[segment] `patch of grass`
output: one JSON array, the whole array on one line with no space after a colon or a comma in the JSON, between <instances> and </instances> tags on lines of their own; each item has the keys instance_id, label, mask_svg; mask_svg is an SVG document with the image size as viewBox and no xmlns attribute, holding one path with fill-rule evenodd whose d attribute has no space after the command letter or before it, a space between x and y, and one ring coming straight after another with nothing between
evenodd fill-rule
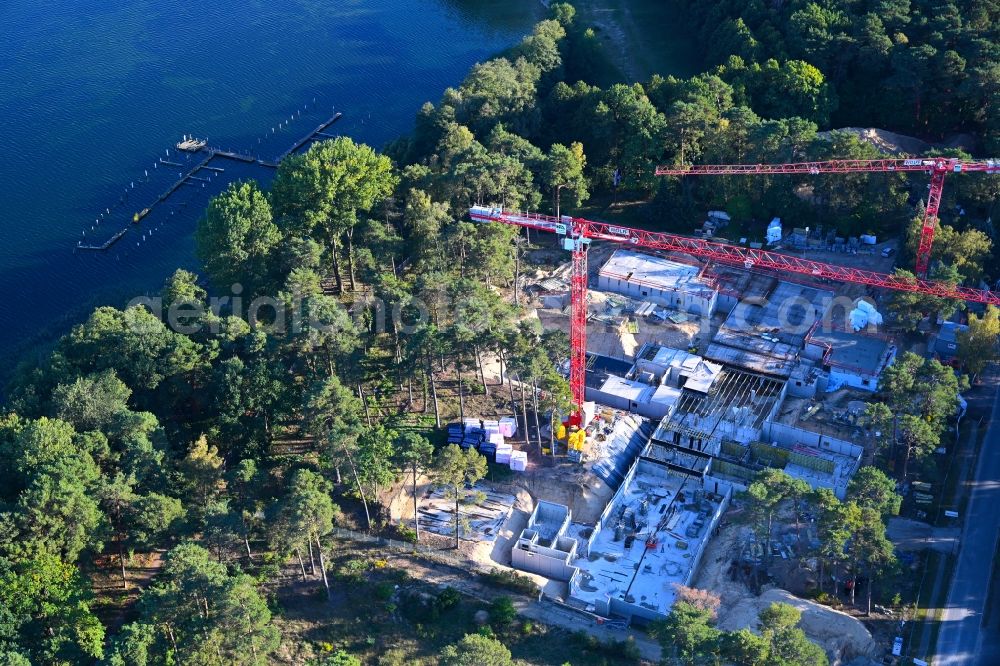
<instances>
[{"instance_id":1,"label":"patch of grass","mask_svg":"<svg viewBox=\"0 0 1000 666\"><path fill-rule=\"evenodd\" d=\"M914 617L915 628L910 640L910 647L923 645L925 633L929 638L927 644L931 646L936 645L941 623L940 616L947 599L948 592L955 567L955 560L950 556L933 550L928 552L924 565L924 570L927 574L918 596ZM934 587L936 572L943 562L944 569L943 575L940 587L935 592Z\"/></svg>"}]
</instances>

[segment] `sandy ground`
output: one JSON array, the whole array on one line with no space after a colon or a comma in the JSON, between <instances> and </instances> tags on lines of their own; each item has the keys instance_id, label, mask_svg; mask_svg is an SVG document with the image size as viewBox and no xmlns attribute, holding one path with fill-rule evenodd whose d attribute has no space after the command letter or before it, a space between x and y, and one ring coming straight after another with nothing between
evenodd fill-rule
<instances>
[{"instance_id":1,"label":"sandy ground","mask_svg":"<svg viewBox=\"0 0 1000 666\"><path fill-rule=\"evenodd\" d=\"M871 635L861 622L847 614L813 602L799 598L780 588L772 588L764 591L759 597L748 596L735 605L720 612L719 627L726 630L736 630L747 626L754 627L759 613L774 603L784 603L797 607L803 614L799 625L810 639L823 647L832 658L831 664L853 663L859 658L874 659L877 650Z\"/></svg>"},{"instance_id":2,"label":"sandy ground","mask_svg":"<svg viewBox=\"0 0 1000 666\"><path fill-rule=\"evenodd\" d=\"M877 649L871 635L861 622L846 614L808 600L801 599L782 589L772 587L756 597L745 584L730 579L729 568L748 527L736 523L721 528L718 535L708 543L701 569L693 582L693 587L710 590L720 596L721 604L718 616L718 627L731 631L746 627L756 628L759 613L773 602L789 603L803 611L801 626L809 638L823 647L831 657L831 664L844 664L860 658L860 663L866 663L875 656Z\"/></svg>"}]
</instances>

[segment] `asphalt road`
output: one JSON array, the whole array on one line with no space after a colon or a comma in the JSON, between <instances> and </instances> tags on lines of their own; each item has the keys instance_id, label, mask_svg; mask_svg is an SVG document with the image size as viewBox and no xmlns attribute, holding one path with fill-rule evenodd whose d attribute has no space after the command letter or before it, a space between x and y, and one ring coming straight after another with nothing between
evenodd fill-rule
<instances>
[{"instance_id":1,"label":"asphalt road","mask_svg":"<svg viewBox=\"0 0 1000 666\"><path fill-rule=\"evenodd\" d=\"M984 374L984 382L989 388L977 390L975 398L970 394L969 417L980 418L972 399L991 401L988 407L981 412L986 433L970 490L959 556L942 617L934 665L967 666L984 664L1000 664L1000 635L996 610L986 613L993 559L1000 533L1000 429L997 425L1000 414L997 386L1000 381L1000 372L994 364Z\"/></svg>"}]
</instances>

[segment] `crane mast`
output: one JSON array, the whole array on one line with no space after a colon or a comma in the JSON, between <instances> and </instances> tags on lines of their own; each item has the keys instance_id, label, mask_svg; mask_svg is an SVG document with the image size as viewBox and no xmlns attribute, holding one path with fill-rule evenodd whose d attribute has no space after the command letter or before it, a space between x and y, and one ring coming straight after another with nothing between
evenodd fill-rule
<instances>
[{"instance_id":1,"label":"crane mast","mask_svg":"<svg viewBox=\"0 0 1000 666\"><path fill-rule=\"evenodd\" d=\"M499 207L473 206L469 212L471 220L482 223L495 222L555 233L563 236L562 245L572 254L571 293L571 327L570 384L575 410L570 419L570 424L581 425L585 392L586 358L587 288L588 274L587 250L591 241L602 240L655 250L680 252L750 270L762 270L803 275L816 278L1000 306L1000 293L927 280L922 278L910 278L813 261L798 257L661 232L649 231L566 216L559 217L505 210Z\"/></svg>"}]
</instances>

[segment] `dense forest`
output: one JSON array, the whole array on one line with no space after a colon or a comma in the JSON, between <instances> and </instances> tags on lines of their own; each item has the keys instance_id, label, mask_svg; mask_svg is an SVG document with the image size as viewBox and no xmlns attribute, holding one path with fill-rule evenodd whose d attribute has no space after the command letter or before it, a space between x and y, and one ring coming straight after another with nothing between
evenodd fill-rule
<instances>
[{"instance_id":1,"label":"dense forest","mask_svg":"<svg viewBox=\"0 0 1000 666\"><path fill-rule=\"evenodd\" d=\"M420 110L413 133L379 152L345 137L323 142L282 162L269 192L252 182L236 184L210 202L195 236L205 276L178 270L158 296L124 308L100 307L44 354L18 368L0 422L0 664L264 664L282 641L271 616L280 609L260 591L285 562L330 589L323 557L334 524L381 528L380 489L423 470L458 488L484 474L479 461L457 459L436 435L444 419L464 416L467 396L502 391L525 426L569 404L568 386L556 368L569 354L566 336L529 323L511 287L523 265L526 240L509 226L476 226L462 219L472 203L499 203L513 208L574 211L616 198L641 201L632 223L685 230L708 208L723 208L746 222L776 215L849 233L904 233L918 214L925 182L900 175L815 177L807 183L787 177L690 183L653 176L657 163L756 162L878 156L878 149L845 132L822 133L836 123L879 124L932 138L972 131L985 147L996 143L996 9L983 2L959 14L950 4L930 10L904 0L866 3L691 3L688 13L709 49L705 74L599 87L592 78L603 56L596 35L562 3L510 52L475 66L463 82ZM949 179L945 211L961 203L970 215L943 214L936 271L954 282L989 277L990 237L964 220L989 215L1000 185L961 175ZM124 590L134 589L136 556L164 553L156 580L102 623L95 612L91 577L113 571ZM752 642L761 663L822 663L807 644L796 662L767 642L779 635L801 643L792 618L777 609L769 640ZM879 533L881 511L852 504L859 528ZM486 358L506 369L506 385L487 385ZM727 639L709 628L713 652L751 639L744 634ZM922 432L913 459L926 459L934 436ZM874 87L895 87L900 92L866 99ZM464 663L452 647L439 657L445 663ZM938 304L905 303L910 312ZM682 607L704 625L705 613Z\"/></svg>"},{"instance_id":2,"label":"dense forest","mask_svg":"<svg viewBox=\"0 0 1000 666\"><path fill-rule=\"evenodd\" d=\"M893 0L801 1L726 0L708 3L673 0L684 12L705 48L704 65L717 68L722 77L741 88L742 71L763 72L781 67L817 68L828 87L817 102L813 119L831 119L833 126L876 126L929 139L943 139L958 134L971 134L973 144L989 155L1000 151L1000 9L992 0L945 2L925 0ZM753 85L745 93L753 97Z\"/></svg>"}]
</instances>

